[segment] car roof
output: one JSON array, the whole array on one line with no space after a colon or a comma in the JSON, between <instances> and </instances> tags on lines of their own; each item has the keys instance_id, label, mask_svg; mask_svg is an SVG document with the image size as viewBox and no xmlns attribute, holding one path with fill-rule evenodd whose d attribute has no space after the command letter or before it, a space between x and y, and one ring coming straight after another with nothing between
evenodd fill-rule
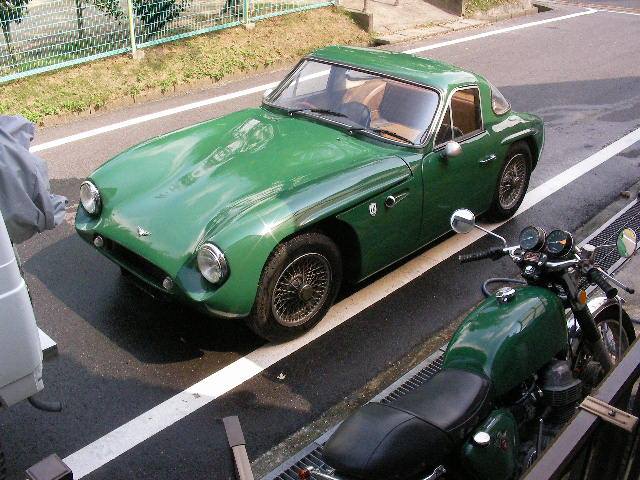
<instances>
[{"instance_id":1,"label":"car roof","mask_svg":"<svg viewBox=\"0 0 640 480\"><path fill-rule=\"evenodd\" d=\"M335 46L331 46L314 51L308 57L331 62L348 65L428 86L434 87L445 92L460 85L479 82L479 76L446 63L432 59L424 58L409 54L366 48Z\"/></svg>"}]
</instances>

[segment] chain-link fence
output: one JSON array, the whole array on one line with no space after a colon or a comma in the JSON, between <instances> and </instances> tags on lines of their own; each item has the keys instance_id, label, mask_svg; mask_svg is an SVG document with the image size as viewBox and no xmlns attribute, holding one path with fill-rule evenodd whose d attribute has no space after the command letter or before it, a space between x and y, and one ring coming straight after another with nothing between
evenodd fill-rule
<instances>
[{"instance_id":1,"label":"chain-link fence","mask_svg":"<svg viewBox=\"0 0 640 480\"><path fill-rule=\"evenodd\" d=\"M4 36L0 40L0 83L26 76L103 57L122 53L157 44L275 16L333 4L334 0L82 0L0 0L0 24Z\"/></svg>"}]
</instances>

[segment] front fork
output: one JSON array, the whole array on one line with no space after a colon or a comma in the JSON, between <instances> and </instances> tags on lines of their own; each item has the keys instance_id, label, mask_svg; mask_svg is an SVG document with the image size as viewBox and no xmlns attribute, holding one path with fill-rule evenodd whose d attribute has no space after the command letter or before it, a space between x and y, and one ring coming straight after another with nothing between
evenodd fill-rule
<instances>
[{"instance_id":1,"label":"front fork","mask_svg":"<svg viewBox=\"0 0 640 480\"><path fill-rule=\"evenodd\" d=\"M578 324L582 332L583 337L589 344L594 357L600 364L604 370L606 375L614 366L592 315L587 303L579 300L579 293L577 283L571 273L568 271L563 273L562 278L564 284L567 290L567 295L574 317Z\"/></svg>"},{"instance_id":2,"label":"front fork","mask_svg":"<svg viewBox=\"0 0 640 480\"><path fill-rule=\"evenodd\" d=\"M583 337L589 344L594 357L600 364L607 374L614 366L608 351L595 323L594 318L586 304L580 304L581 309L572 308L574 316L582 332Z\"/></svg>"}]
</instances>

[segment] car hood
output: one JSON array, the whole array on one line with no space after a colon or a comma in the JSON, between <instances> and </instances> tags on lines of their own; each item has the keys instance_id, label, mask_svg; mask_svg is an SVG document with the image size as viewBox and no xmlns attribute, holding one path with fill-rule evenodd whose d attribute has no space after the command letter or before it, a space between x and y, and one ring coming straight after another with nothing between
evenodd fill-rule
<instances>
[{"instance_id":1,"label":"car hood","mask_svg":"<svg viewBox=\"0 0 640 480\"><path fill-rule=\"evenodd\" d=\"M396 155L397 147L352 136L342 130L308 119L289 116L259 108L242 111L159 137L125 151L95 171L91 178L99 188L103 199L103 209L96 230L127 247L138 251L143 244L146 257L174 274L202 242L234 223L250 221L268 223L283 220L283 216L297 216L300 223L315 215L331 200L345 205L358 198L358 190L373 196L374 192L406 179L411 173L406 163ZM138 235L138 226L150 234Z\"/></svg>"}]
</instances>

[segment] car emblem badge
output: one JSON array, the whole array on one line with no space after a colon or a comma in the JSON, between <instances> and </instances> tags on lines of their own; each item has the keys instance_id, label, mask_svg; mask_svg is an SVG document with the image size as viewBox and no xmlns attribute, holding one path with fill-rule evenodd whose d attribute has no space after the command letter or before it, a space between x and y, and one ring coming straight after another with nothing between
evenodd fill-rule
<instances>
[{"instance_id":1,"label":"car emblem badge","mask_svg":"<svg viewBox=\"0 0 640 480\"><path fill-rule=\"evenodd\" d=\"M137 234L139 237L148 236L152 234L148 231L139 226L137 228Z\"/></svg>"},{"instance_id":2,"label":"car emblem badge","mask_svg":"<svg viewBox=\"0 0 640 480\"><path fill-rule=\"evenodd\" d=\"M369 204L369 212L371 216L375 216L377 213L377 204L374 202Z\"/></svg>"}]
</instances>

